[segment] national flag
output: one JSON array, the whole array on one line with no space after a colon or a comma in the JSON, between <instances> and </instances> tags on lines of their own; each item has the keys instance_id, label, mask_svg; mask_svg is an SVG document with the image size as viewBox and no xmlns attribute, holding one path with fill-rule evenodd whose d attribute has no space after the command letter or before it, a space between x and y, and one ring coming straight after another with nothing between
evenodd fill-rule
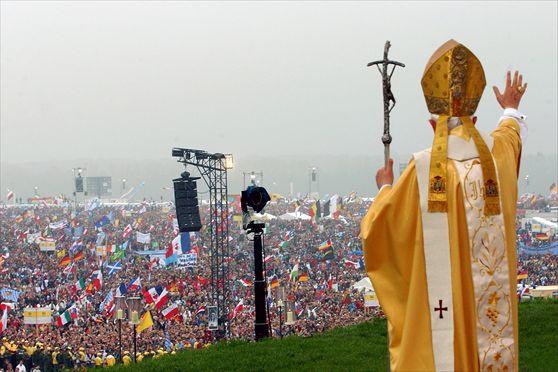
<instances>
[{"instance_id":1,"label":"national flag","mask_svg":"<svg viewBox=\"0 0 558 372\"><path fill-rule=\"evenodd\" d=\"M122 270L122 265L121 261L119 261L110 265L107 263L106 267L108 271L107 275L110 277L115 273L118 271Z\"/></svg>"},{"instance_id":2,"label":"national flag","mask_svg":"<svg viewBox=\"0 0 558 372\"><path fill-rule=\"evenodd\" d=\"M82 290L85 289L85 282L83 278L81 278L74 284L72 289L74 293L78 291L78 290Z\"/></svg>"},{"instance_id":3,"label":"national flag","mask_svg":"<svg viewBox=\"0 0 558 372\"><path fill-rule=\"evenodd\" d=\"M201 306L194 312L194 316L196 316L202 313L205 313L206 309L205 306Z\"/></svg>"},{"instance_id":4,"label":"national flag","mask_svg":"<svg viewBox=\"0 0 558 372\"><path fill-rule=\"evenodd\" d=\"M269 287L271 288L269 289L273 289L279 286L279 281L277 277L275 276L273 276L270 281Z\"/></svg>"},{"instance_id":5,"label":"national flag","mask_svg":"<svg viewBox=\"0 0 558 372\"><path fill-rule=\"evenodd\" d=\"M114 305L114 297L112 289L111 288L107 294L104 299L101 303L98 310L99 313L108 313L113 305Z\"/></svg>"},{"instance_id":6,"label":"national flag","mask_svg":"<svg viewBox=\"0 0 558 372\"><path fill-rule=\"evenodd\" d=\"M528 274L526 270L522 270L517 276L517 280L521 280L526 279L528 278Z\"/></svg>"},{"instance_id":7,"label":"national flag","mask_svg":"<svg viewBox=\"0 0 558 372\"><path fill-rule=\"evenodd\" d=\"M68 310L68 311L70 315L71 319L76 319L78 315L78 308L74 305L72 305Z\"/></svg>"},{"instance_id":8,"label":"national flag","mask_svg":"<svg viewBox=\"0 0 558 372\"><path fill-rule=\"evenodd\" d=\"M84 259L84 254L83 250L74 255L73 260L74 262Z\"/></svg>"},{"instance_id":9,"label":"national flag","mask_svg":"<svg viewBox=\"0 0 558 372\"><path fill-rule=\"evenodd\" d=\"M243 300L241 299L238 304L237 304L233 310L229 315L229 320L233 320L243 309Z\"/></svg>"},{"instance_id":10,"label":"national flag","mask_svg":"<svg viewBox=\"0 0 558 372\"><path fill-rule=\"evenodd\" d=\"M92 274L92 279L93 287L94 287L96 291L99 291L101 289L103 281L102 274L101 270L95 270Z\"/></svg>"},{"instance_id":11,"label":"national flag","mask_svg":"<svg viewBox=\"0 0 558 372\"><path fill-rule=\"evenodd\" d=\"M62 327L63 326L71 321L71 315L69 311L67 310L58 316L57 321L58 326Z\"/></svg>"},{"instance_id":12,"label":"national flag","mask_svg":"<svg viewBox=\"0 0 558 372\"><path fill-rule=\"evenodd\" d=\"M164 341L165 350L168 352L172 351L171 350L173 345L170 339L170 336L168 330L165 333L165 343Z\"/></svg>"},{"instance_id":13,"label":"national flag","mask_svg":"<svg viewBox=\"0 0 558 372\"><path fill-rule=\"evenodd\" d=\"M545 241L549 239L549 236L545 233L538 233L535 235L536 239Z\"/></svg>"},{"instance_id":14,"label":"national flag","mask_svg":"<svg viewBox=\"0 0 558 372\"><path fill-rule=\"evenodd\" d=\"M170 320L174 319L179 313L178 306L174 303L167 307L168 308L162 310L162 315L163 315L165 319Z\"/></svg>"},{"instance_id":15,"label":"national flag","mask_svg":"<svg viewBox=\"0 0 558 372\"><path fill-rule=\"evenodd\" d=\"M359 269L360 267L360 262L356 262L345 259L344 261L344 265L347 267L352 267L356 269Z\"/></svg>"},{"instance_id":16,"label":"national flag","mask_svg":"<svg viewBox=\"0 0 558 372\"><path fill-rule=\"evenodd\" d=\"M126 295L127 291L127 286L124 284L122 283L117 287L116 292L116 297L121 297L125 295Z\"/></svg>"},{"instance_id":17,"label":"national flag","mask_svg":"<svg viewBox=\"0 0 558 372\"><path fill-rule=\"evenodd\" d=\"M308 273L305 272L301 274L298 279L298 282L307 282L309 279Z\"/></svg>"},{"instance_id":18,"label":"national flag","mask_svg":"<svg viewBox=\"0 0 558 372\"><path fill-rule=\"evenodd\" d=\"M6 302L1 302L0 305L0 311L3 311L7 309L9 311L13 310L15 308L15 304L14 303Z\"/></svg>"},{"instance_id":19,"label":"national flag","mask_svg":"<svg viewBox=\"0 0 558 372\"><path fill-rule=\"evenodd\" d=\"M318 251L322 251L326 250L332 246L331 241L329 240L327 240L320 244L320 245L318 249L320 250Z\"/></svg>"},{"instance_id":20,"label":"national flag","mask_svg":"<svg viewBox=\"0 0 558 372\"><path fill-rule=\"evenodd\" d=\"M5 287L1 289L0 290L0 295L4 300L8 300L17 303L19 298L20 292L14 289L8 288L9 287Z\"/></svg>"},{"instance_id":21,"label":"national flag","mask_svg":"<svg viewBox=\"0 0 558 372\"><path fill-rule=\"evenodd\" d=\"M21 223L23 220L24 219L23 216L19 215L20 216L16 216L15 221L17 223Z\"/></svg>"},{"instance_id":22,"label":"national flag","mask_svg":"<svg viewBox=\"0 0 558 372\"><path fill-rule=\"evenodd\" d=\"M250 280L244 279L239 279L239 282L245 287L253 286L251 285L253 284Z\"/></svg>"},{"instance_id":23,"label":"national flag","mask_svg":"<svg viewBox=\"0 0 558 372\"><path fill-rule=\"evenodd\" d=\"M4 309L0 322L0 334L4 332L7 328L7 316L8 308Z\"/></svg>"},{"instance_id":24,"label":"national flag","mask_svg":"<svg viewBox=\"0 0 558 372\"><path fill-rule=\"evenodd\" d=\"M147 303L153 303L158 310L164 305L165 305L168 299L168 292L165 288L160 285L156 285L158 286L154 287L143 293Z\"/></svg>"},{"instance_id":25,"label":"national flag","mask_svg":"<svg viewBox=\"0 0 558 372\"><path fill-rule=\"evenodd\" d=\"M173 239L172 244L173 251L178 255L188 253L190 252L191 248L190 234L189 232L185 232L179 234Z\"/></svg>"},{"instance_id":26,"label":"national flag","mask_svg":"<svg viewBox=\"0 0 558 372\"><path fill-rule=\"evenodd\" d=\"M270 262L274 257L273 255L270 255L266 257L265 256L264 263L266 263L266 264Z\"/></svg>"},{"instance_id":27,"label":"national flag","mask_svg":"<svg viewBox=\"0 0 558 372\"><path fill-rule=\"evenodd\" d=\"M136 278L131 280L129 284L128 283L127 291L131 291L141 289L141 284L140 277L138 277Z\"/></svg>"},{"instance_id":28,"label":"national flag","mask_svg":"<svg viewBox=\"0 0 558 372\"><path fill-rule=\"evenodd\" d=\"M106 216L102 216L102 218L95 222L95 227L99 229L100 228L104 226L109 224L110 223L110 219Z\"/></svg>"},{"instance_id":29,"label":"national flag","mask_svg":"<svg viewBox=\"0 0 558 372\"><path fill-rule=\"evenodd\" d=\"M298 278L298 274L299 266L298 261L293 267L293 268L290 273L289 278L290 281L296 282L297 278Z\"/></svg>"},{"instance_id":30,"label":"national flag","mask_svg":"<svg viewBox=\"0 0 558 372\"><path fill-rule=\"evenodd\" d=\"M153 320L150 311L146 311L141 317L140 322L137 326L136 331L139 333L144 330L153 326Z\"/></svg>"},{"instance_id":31,"label":"national flag","mask_svg":"<svg viewBox=\"0 0 558 372\"><path fill-rule=\"evenodd\" d=\"M69 255L65 255L59 262L58 265L60 267L64 267L70 264L72 261Z\"/></svg>"},{"instance_id":32,"label":"national flag","mask_svg":"<svg viewBox=\"0 0 558 372\"><path fill-rule=\"evenodd\" d=\"M124 229L123 234L123 238L128 238L131 234L133 230L131 225L129 223Z\"/></svg>"},{"instance_id":33,"label":"national flag","mask_svg":"<svg viewBox=\"0 0 558 372\"><path fill-rule=\"evenodd\" d=\"M118 246L115 250L111 257L111 261L121 260L125 255L125 249L120 246Z\"/></svg>"},{"instance_id":34,"label":"national flag","mask_svg":"<svg viewBox=\"0 0 558 372\"><path fill-rule=\"evenodd\" d=\"M280 244L279 242L279 246L281 249L285 249L287 246L289 241L287 240L282 241Z\"/></svg>"},{"instance_id":35,"label":"national flag","mask_svg":"<svg viewBox=\"0 0 558 372\"><path fill-rule=\"evenodd\" d=\"M6 197L7 201L11 200L14 196L15 195L13 191L9 190L8 191L6 195Z\"/></svg>"}]
</instances>

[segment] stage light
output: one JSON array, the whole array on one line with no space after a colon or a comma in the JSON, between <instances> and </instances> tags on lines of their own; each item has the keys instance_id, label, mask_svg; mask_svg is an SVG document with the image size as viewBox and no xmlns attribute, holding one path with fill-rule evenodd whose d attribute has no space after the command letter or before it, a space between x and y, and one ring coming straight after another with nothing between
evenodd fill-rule
<instances>
[{"instance_id":1,"label":"stage light","mask_svg":"<svg viewBox=\"0 0 558 372\"><path fill-rule=\"evenodd\" d=\"M175 179L173 180L174 188L176 213L180 232L186 232L199 231L202 226L200 216L197 194L197 188L196 181L200 177L191 177L189 173L186 171L181 174L181 178Z\"/></svg>"},{"instance_id":2,"label":"stage light","mask_svg":"<svg viewBox=\"0 0 558 372\"><path fill-rule=\"evenodd\" d=\"M234 168L234 159L232 154L225 154L225 169L230 170Z\"/></svg>"},{"instance_id":3,"label":"stage light","mask_svg":"<svg viewBox=\"0 0 558 372\"><path fill-rule=\"evenodd\" d=\"M184 149L180 148L173 148L172 151L172 157L183 157L184 155Z\"/></svg>"}]
</instances>

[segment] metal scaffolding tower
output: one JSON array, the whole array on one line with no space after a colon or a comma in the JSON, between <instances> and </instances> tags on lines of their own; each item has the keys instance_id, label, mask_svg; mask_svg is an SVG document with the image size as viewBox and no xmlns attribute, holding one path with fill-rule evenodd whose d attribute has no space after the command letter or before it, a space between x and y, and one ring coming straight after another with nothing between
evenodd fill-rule
<instances>
[{"instance_id":1,"label":"metal scaffolding tower","mask_svg":"<svg viewBox=\"0 0 558 372\"><path fill-rule=\"evenodd\" d=\"M211 153L201 150L178 148L173 148L172 157L179 157L178 162L183 163L185 167L189 165L195 166L209 189L210 203L210 210L206 225L209 229L210 235L211 297L212 305L217 306L218 322L218 329L214 335L217 338L227 337L230 332L229 321L230 289L228 274L229 242L228 209L227 170L233 167L232 156L219 153Z\"/></svg>"}]
</instances>

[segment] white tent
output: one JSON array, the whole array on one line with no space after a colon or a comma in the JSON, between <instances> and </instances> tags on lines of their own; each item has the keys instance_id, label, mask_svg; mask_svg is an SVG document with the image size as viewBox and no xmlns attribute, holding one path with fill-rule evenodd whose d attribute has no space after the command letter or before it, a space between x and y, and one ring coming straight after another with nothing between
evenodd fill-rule
<instances>
[{"instance_id":1,"label":"white tent","mask_svg":"<svg viewBox=\"0 0 558 372\"><path fill-rule=\"evenodd\" d=\"M557 228L558 230L558 224L550 221L544 218L540 217L532 217L532 220L548 228L556 230Z\"/></svg>"},{"instance_id":2,"label":"white tent","mask_svg":"<svg viewBox=\"0 0 558 372\"><path fill-rule=\"evenodd\" d=\"M298 211L294 212L285 213L279 217L281 220L285 220L289 221L294 220L310 220L311 218L310 216Z\"/></svg>"},{"instance_id":3,"label":"white tent","mask_svg":"<svg viewBox=\"0 0 558 372\"><path fill-rule=\"evenodd\" d=\"M261 221L269 221L277 218L277 217L269 213L259 214L261 213L254 213L253 218L254 216L254 220Z\"/></svg>"},{"instance_id":4,"label":"white tent","mask_svg":"<svg viewBox=\"0 0 558 372\"><path fill-rule=\"evenodd\" d=\"M353 284L352 288L361 291L363 290L368 291L374 291L372 284L369 278L370 277L366 277L362 279L354 284Z\"/></svg>"}]
</instances>

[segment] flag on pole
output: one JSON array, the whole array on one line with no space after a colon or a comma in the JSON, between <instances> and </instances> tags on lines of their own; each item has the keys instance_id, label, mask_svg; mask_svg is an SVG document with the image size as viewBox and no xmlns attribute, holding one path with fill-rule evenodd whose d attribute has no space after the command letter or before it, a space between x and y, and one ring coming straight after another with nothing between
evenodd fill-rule
<instances>
[{"instance_id":1,"label":"flag on pole","mask_svg":"<svg viewBox=\"0 0 558 372\"><path fill-rule=\"evenodd\" d=\"M137 332L138 333L153 326L153 322L152 317L150 311L146 311L141 317L140 322L137 326L136 330Z\"/></svg>"},{"instance_id":2,"label":"flag on pole","mask_svg":"<svg viewBox=\"0 0 558 372\"><path fill-rule=\"evenodd\" d=\"M8 189L8 191L6 197L7 201L11 200L14 196L15 195L14 192Z\"/></svg>"},{"instance_id":3,"label":"flag on pole","mask_svg":"<svg viewBox=\"0 0 558 372\"><path fill-rule=\"evenodd\" d=\"M164 305L165 305L168 299L168 290L160 285L156 285L158 286L154 287L143 293L147 303L153 303L158 310Z\"/></svg>"},{"instance_id":4,"label":"flag on pole","mask_svg":"<svg viewBox=\"0 0 558 372\"><path fill-rule=\"evenodd\" d=\"M71 315L69 311L67 310L58 316L57 321L58 326L62 327L63 326L71 321Z\"/></svg>"},{"instance_id":5,"label":"flag on pole","mask_svg":"<svg viewBox=\"0 0 558 372\"><path fill-rule=\"evenodd\" d=\"M8 310L6 307L3 311L2 317L0 321L0 334L2 334L7 328L7 314Z\"/></svg>"},{"instance_id":6,"label":"flag on pole","mask_svg":"<svg viewBox=\"0 0 558 372\"><path fill-rule=\"evenodd\" d=\"M165 319L170 320L174 319L179 313L178 306L174 303L167 307L168 308L162 310L162 315L163 315Z\"/></svg>"},{"instance_id":7,"label":"flag on pole","mask_svg":"<svg viewBox=\"0 0 558 372\"><path fill-rule=\"evenodd\" d=\"M65 255L59 262L58 265L60 267L64 267L70 264L72 261L69 255Z\"/></svg>"},{"instance_id":8,"label":"flag on pole","mask_svg":"<svg viewBox=\"0 0 558 372\"><path fill-rule=\"evenodd\" d=\"M108 270L108 277L110 277L115 273L118 271L122 270L122 265L121 261L119 261L113 264L107 264L106 267Z\"/></svg>"},{"instance_id":9,"label":"flag on pole","mask_svg":"<svg viewBox=\"0 0 558 372\"><path fill-rule=\"evenodd\" d=\"M243 299L241 299L237 305L235 307L229 316L229 320L233 320L243 309Z\"/></svg>"},{"instance_id":10,"label":"flag on pole","mask_svg":"<svg viewBox=\"0 0 558 372\"><path fill-rule=\"evenodd\" d=\"M136 278L131 280L127 288L128 291L132 291L134 290L141 289L141 284L140 277L138 277Z\"/></svg>"},{"instance_id":11,"label":"flag on pole","mask_svg":"<svg viewBox=\"0 0 558 372\"><path fill-rule=\"evenodd\" d=\"M205 306L201 306L194 312L194 316L196 316L202 313L205 313Z\"/></svg>"},{"instance_id":12,"label":"flag on pole","mask_svg":"<svg viewBox=\"0 0 558 372\"><path fill-rule=\"evenodd\" d=\"M299 266L298 261L293 267L293 269L291 270L289 278L290 278L290 281L296 282L296 281L298 277L298 272Z\"/></svg>"},{"instance_id":13,"label":"flag on pole","mask_svg":"<svg viewBox=\"0 0 558 372\"><path fill-rule=\"evenodd\" d=\"M95 270L92 275L92 279L93 287L94 287L96 291L99 291L101 289L103 281L102 274L101 270Z\"/></svg>"},{"instance_id":14,"label":"flag on pole","mask_svg":"<svg viewBox=\"0 0 558 372\"><path fill-rule=\"evenodd\" d=\"M85 282L83 278L81 278L73 285L73 289L72 287L74 293L78 291L78 290L82 290L85 289Z\"/></svg>"},{"instance_id":15,"label":"flag on pole","mask_svg":"<svg viewBox=\"0 0 558 372\"><path fill-rule=\"evenodd\" d=\"M252 282L250 280L244 279L239 279L239 282L245 287L247 287L252 286Z\"/></svg>"},{"instance_id":16,"label":"flag on pole","mask_svg":"<svg viewBox=\"0 0 558 372\"><path fill-rule=\"evenodd\" d=\"M126 295L127 291L127 286L124 284L122 283L117 287L116 292L116 297L121 297L125 295Z\"/></svg>"}]
</instances>

